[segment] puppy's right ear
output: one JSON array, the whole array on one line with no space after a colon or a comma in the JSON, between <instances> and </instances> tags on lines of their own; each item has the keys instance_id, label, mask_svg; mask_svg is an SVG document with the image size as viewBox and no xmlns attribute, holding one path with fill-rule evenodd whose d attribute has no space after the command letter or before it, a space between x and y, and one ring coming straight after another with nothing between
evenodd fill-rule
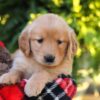
<instances>
[{"instance_id":1,"label":"puppy's right ear","mask_svg":"<svg viewBox=\"0 0 100 100\"><path fill-rule=\"evenodd\" d=\"M24 28L24 32L23 30L19 38L19 47L23 52L26 56L29 56L30 52L30 48L29 37L29 33L26 28L25 30Z\"/></svg>"},{"instance_id":2,"label":"puppy's right ear","mask_svg":"<svg viewBox=\"0 0 100 100\"><path fill-rule=\"evenodd\" d=\"M67 58L72 59L75 55L77 51L78 46L78 42L76 38L76 35L74 31L70 26L68 29L69 40L68 45L67 49L68 47L67 54Z\"/></svg>"}]
</instances>

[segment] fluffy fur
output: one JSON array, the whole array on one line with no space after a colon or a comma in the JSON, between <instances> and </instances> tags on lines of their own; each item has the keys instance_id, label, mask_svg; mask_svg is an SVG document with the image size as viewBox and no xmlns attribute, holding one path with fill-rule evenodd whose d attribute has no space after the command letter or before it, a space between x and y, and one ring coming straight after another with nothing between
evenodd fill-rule
<instances>
[{"instance_id":1,"label":"fluffy fur","mask_svg":"<svg viewBox=\"0 0 100 100\"><path fill-rule=\"evenodd\" d=\"M5 74L0 77L0 83L13 84L14 84L19 81L23 78L27 78L28 80L28 81L25 87L25 92L27 96L37 96L41 91L44 87L47 82L51 81L55 78L60 74L71 74L72 68L73 58L76 52L77 48L77 42L75 34L72 28L69 27L63 19L58 16L54 14L45 14L45 15L38 17L33 23L26 26L22 32L19 38L19 49L17 53L16 52L16 56L14 59L13 65L9 72ZM48 55L49 54L54 55L55 59L53 63L48 63L44 61L44 56Z\"/></svg>"}]
</instances>

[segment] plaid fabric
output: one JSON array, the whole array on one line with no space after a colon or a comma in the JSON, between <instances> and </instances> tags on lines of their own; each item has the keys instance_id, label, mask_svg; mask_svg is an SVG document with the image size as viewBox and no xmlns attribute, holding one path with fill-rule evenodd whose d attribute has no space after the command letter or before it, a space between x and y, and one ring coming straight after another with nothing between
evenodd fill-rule
<instances>
[{"instance_id":1,"label":"plaid fabric","mask_svg":"<svg viewBox=\"0 0 100 100\"><path fill-rule=\"evenodd\" d=\"M36 97L27 97L24 92L24 88L26 83L28 82L24 80L17 84L13 85L6 85L0 84L0 100L71 100L74 95L75 95L76 91L76 84L72 78L68 75L69 76L66 76L62 74L62 76L61 74L58 78L51 82L47 83L40 95L39 95Z\"/></svg>"},{"instance_id":2,"label":"plaid fabric","mask_svg":"<svg viewBox=\"0 0 100 100\"><path fill-rule=\"evenodd\" d=\"M71 100L74 95L75 95L76 91L76 84L74 80L68 75L69 76L65 76L63 73L62 75L60 75L57 79L52 82L50 82L47 84L46 85L44 89L40 95L36 97L27 98L26 100Z\"/></svg>"}]
</instances>

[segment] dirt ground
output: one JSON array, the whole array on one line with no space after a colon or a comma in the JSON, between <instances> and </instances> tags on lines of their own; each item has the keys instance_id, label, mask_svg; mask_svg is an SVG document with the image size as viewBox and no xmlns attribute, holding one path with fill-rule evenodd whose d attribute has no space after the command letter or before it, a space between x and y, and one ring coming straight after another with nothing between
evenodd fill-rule
<instances>
[{"instance_id":1,"label":"dirt ground","mask_svg":"<svg viewBox=\"0 0 100 100\"><path fill-rule=\"evenodd\" d=\"M83 96L76 97L72 100L100 100L100 96L88 95Z\"/></svg>"}]
</instances>

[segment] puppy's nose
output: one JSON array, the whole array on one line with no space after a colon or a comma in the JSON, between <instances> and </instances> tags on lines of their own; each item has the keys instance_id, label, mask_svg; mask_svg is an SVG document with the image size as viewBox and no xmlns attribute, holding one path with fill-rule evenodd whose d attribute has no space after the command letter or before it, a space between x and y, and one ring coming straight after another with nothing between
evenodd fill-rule
<instances>
[{"instance_id":1,"label":"puppy's nose","mask_svg":"<svg viewBox=\"0 0 100 100\"><path fill-rule=\"evenodd\" d=\"M48 56L44 56L44 58L45 62L49 63L53 63L55 59L55 56L51 55L46 55Z\"/></svg>"}]
</instances>

